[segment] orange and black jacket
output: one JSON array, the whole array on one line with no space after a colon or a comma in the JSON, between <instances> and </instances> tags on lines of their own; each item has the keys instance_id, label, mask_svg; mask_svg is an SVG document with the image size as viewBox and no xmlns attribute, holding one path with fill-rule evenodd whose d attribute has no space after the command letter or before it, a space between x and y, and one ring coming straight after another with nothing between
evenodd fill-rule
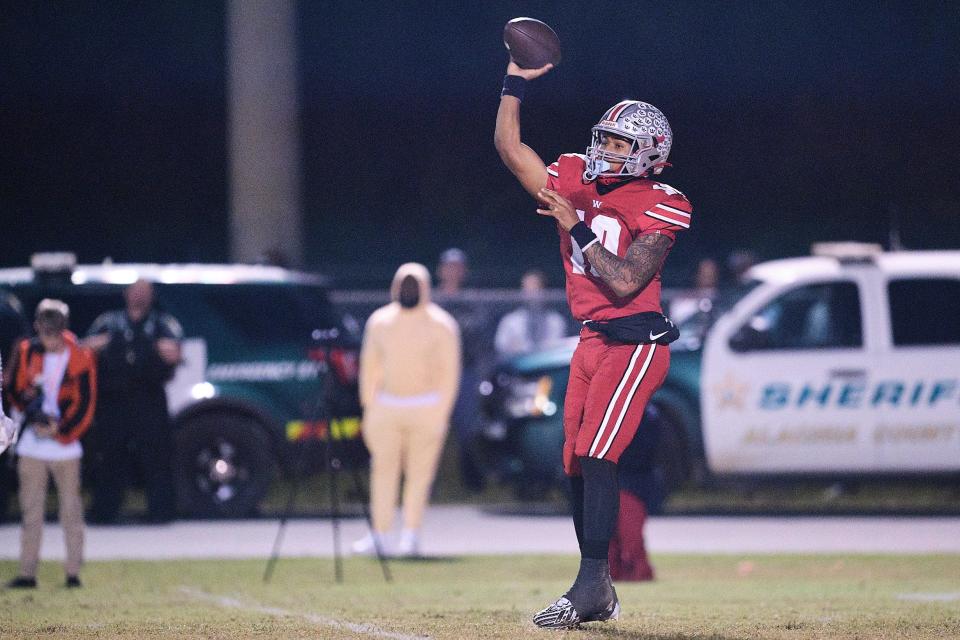
<instances>
[{"instance_id":1,"label":"orange and black jacket","mask_svg":"<svg viewBox=\"0 0 960 640\"><path fill-rule=\"evenodd\" d=\"M57 399L61 417L56 439L65 445L80 438L89 428L94 415L97 388L95 359L91 351L78 345L76 338L71 332L63 332L70 354ZM23 412L29 403L27 393L42 370L45 350L38 338L23 339L17 346L13 360L8 391L11 403Z\"/></svg>"}]
</instances>

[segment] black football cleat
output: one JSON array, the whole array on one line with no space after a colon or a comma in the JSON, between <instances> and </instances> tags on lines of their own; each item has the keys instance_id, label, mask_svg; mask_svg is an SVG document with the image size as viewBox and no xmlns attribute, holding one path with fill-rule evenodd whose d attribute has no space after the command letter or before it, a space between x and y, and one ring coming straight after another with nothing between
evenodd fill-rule
<instances>
[{"instance_id":1,"label":"black football cleat","mask_svg":"<svg viewBox=\"0 0 960 640\"><path fill-rule=\"evenodd\" d=\"M613 589L613 597L606 605L585 615L579 614L575 606L565 595L535 615L532 621L541 628L568 629L577 628L580 624L590 622L601 622L618 619L621 609L616 592Z\"/></svg>"},{"instance_id":2,"label":"black football cleat","mask_svg":"<svg viewBox=\"0 0 960 640\"><path fill-rule=\"evenodd\" d=\"M566 597L562 597L536 614L533 618L533 622L539 627L543 628L562 629L570 629L578 627L582 621L573 604Z\"/></svg>"},{"instance_id":3,"label":"black football cleat","mask_svg":"<svg viewBox=\"0 0 960 640\"><path fill-rule=\"evenodd\" d=\"M565 595L536 614L533 619L534 623L543 628L572 629L586 622L615 620L619 618L620 612L619 600L611 580L607 559L581 558L580 570L574 583Z\"/></svg>"}]
</instances>

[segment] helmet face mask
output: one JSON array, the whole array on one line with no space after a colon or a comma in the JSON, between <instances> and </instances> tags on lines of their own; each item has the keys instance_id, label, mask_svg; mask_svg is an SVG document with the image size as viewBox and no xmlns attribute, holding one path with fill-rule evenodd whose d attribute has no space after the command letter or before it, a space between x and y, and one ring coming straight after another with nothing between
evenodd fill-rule
<instances>
[{"instance_id":1,"label":"helmet face mask","mask_svg":"<svg viewBox=\"0 0 960 640\"><path fill-rule=\"evenodd\" d=\"M591 145L586 149L587 163L583 178L588 181L601 177L640 177L649 173L659 174L665 166L672 142L672 132L666 119L658 109L647 103L636 101L622 101L607 111L599 123L592 128ZM603 145L609 134L631 142L631 148L626 155L604 149ZM617 171L611 167L616 164L621 165Z\"/></svg>"}]
</instances>

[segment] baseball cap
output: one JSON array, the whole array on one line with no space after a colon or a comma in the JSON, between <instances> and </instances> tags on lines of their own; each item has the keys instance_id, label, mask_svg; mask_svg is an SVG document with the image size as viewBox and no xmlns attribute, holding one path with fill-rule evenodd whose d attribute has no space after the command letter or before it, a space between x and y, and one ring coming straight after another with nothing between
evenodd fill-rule
<instances>
[{"instance_id":1,"label":"baseball cap","mask_svg":"<svg viewBox=\"0 0 960 640\"><path fill-rule=\"evenodd\" d=\"M465 252L458 248L449 248L442 252L439 259L439 264L444 264L453 262L457 262L465 264L467 263L467 256Z\"/></svg>"},{"instance_id":2,"label":"baseball cap","mask_svg":"<svg viewBox=\"0 0 960 640\"><path fill-rule=\"evenodd\" d=\"M66 328L68 317L69 319L69 308L67 304L60 300L47 298L40 301L35 310L35 319L40 323L53 330L62 330Z\"/></svg>"}]
</instances>

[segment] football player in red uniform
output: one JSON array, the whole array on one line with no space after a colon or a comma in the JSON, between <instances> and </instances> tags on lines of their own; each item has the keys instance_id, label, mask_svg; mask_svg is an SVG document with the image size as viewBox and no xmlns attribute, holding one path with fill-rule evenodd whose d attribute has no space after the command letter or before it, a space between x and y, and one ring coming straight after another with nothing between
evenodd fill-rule
<instances>
[{"instance_id":1,"label":"football player in red uniform","mask_svg":"<svg viewBox=\"0 0 960 640\"><path fill-rule=\"evenodd\" d=\"M572 361L564 409L564 468L572 483L574 523L581 552L580 570L569 592L533 617L537 626L566 629L587 621L616 619L620 606L610 578L608 548L617 523L619 502L616 462L637 431L648 400L666 377L670 358L668 344L680 334L662 313L660 302L660 270L678 232L689 229L692 207L682 192L652 179L666 167L673 136L664 114L645 102L624 100L611 107L592 129L592 139L585 155L565 154L547 167L533 150L521 142L519 112L526 84L553 68L523 69L510 60L496 120L495 144L502 160L529 193L539 201L538 213L556 219L569 305L575 318L584 323Z\"/></svg>"}]
</instances>

